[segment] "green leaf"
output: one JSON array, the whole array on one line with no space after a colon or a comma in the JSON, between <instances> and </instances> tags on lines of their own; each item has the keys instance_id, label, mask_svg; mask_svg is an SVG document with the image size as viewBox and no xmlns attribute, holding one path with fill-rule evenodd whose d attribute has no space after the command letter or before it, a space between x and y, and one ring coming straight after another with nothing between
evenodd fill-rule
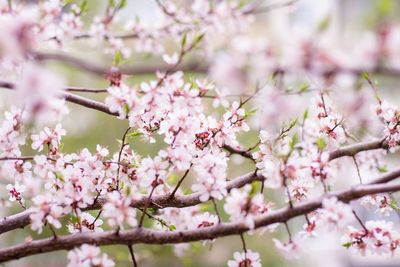
<instances>
[{"instance_id":1,"label":"green leaf","mask_svg":"<svg viewBox=\"0 0 400 267\"><path fill-rule=\"evenodd\" d=\"M387 16L393 9L393 1L391 0L381 0L376 2L378 2L378 8L379 14L383 16Z\"/></svg>"},{"instance_id":2,"label":"green leaf","mask_svg":"<svg viewBox=\"0 0 400 267\"><path fill-rule=\"evenodd\" d=\"M119 4L119 5L118 9L123 9L126 5L126 0L121 0Z\"/></svg>"},{"instance_id":3,"label":"green leaf","mask_svg":"<svg viewBox=\"0 0 400 267\"><path fill-rule=\"evenodd\" d=\"M303 83L300 85L299 92L302 93L307 92L310 87L309 84L305 83Z\"/></svg>"},{"instance_id":4,"label":"green leaf","mask_svg":"<svg viewBox=\"0 0 400 267\"><path fill-rule=\"evenodd\" d=\"M400 207L399 209L397 201L395 198L391 198L390 202L388 203L389 205L393 210L400 211Z\"/></svg>"},{"instance_id":5,"label":"green leaf","mask_svg":"<svg viewBox=\"0 0 400 267\"><path fill-rule=\"evenodd\" d=\"M134 131L126 135L127 137L131 138L139 136L140 136L144 133L142 133L138 131Z\"/></svg>"},{"instance_id":6,"label":"green leaf","mask_svg":"<svg viewBox=\"0 0 400 267\"><path fill-rule=\"evenodd\" d=\"M109 4L108 2L109 7L114 8L115 8L115 1L113 0L109 0Z\"/></svg>"},{"instance_id":7,"label":"green leaf","mask_svg":"<svg viewBox=\"0 0 400 267\"><path fill-rule=\"evenodd\" d=\"M297 124L298 118L297 117L293 119L289 122L289 125L287 131L289 131Z\"/></svg>"},{"instance_id":8,"label":"green leaf","mask_svg":"<svg viewBox=\"0 0 400 267\"><path fill-rule=\"evenodd\" d=\"M318 26L318 30L319 32L323 32L328 29L331 23L331 18L330 16L326 16L319 24Z\"/></svg>"},{"instance_id":9,"label":"green leaf","mask_svg":"<svg viewBox=\"0 0 400 267\"><path fill-rule=\"evenodd\" d=\"M125 191L127 195L130 195L131 191L131 187L129 186L125 186Z\"/></svg>"},{"instance_id":10,"label":"green leaf","mask_svg":"<svg viewBox=\"0 0 400 267\"><path fill-rule=\"evenodd\" d=\"M124 111L127 115L129 112L129 107L127 103L125 103L123 109L124 107Z\"/></svg>"},{"instance_id":11,"label":"green leaf","mask_svg":"<svg viewBox=\"0 0 400 267\"><path fill-rule=\"evenodd\" d=\"M75 224L79 223L79 218L77 216L71 215L70 220L72 224Z\"/></svg>"},{"instance_id":12,"label":"green leaf","mask_svg":"<svg viewBox=\"0 0 400 267\"><path fill-rule=\"evenodd\" d=\"M169 230L171 231L175 231L176 230L176 226L172 224L169 225Z\"/></svg>"},{"instance_id":13,"label":"green leaf","mask_svg":"<svg viewBox=\"0 0 400 267\"><path fill-rule=\"evenodd\" d=\"M89 9L88 2L87 0L83 0L80 6L80 12L83 13L88 11Z\"/></svg>"},{"instance_id":14,"label":"green leaf","mask_svg":"<svg viewBox=\"0 0 400 267\"><path fill-rule=\"evenodd\" d=\"M247 118L251 117L252 116L256 113L258 109L256 108L253 109L245 112L245 113L244 117Z\"/></svg>"},{"instance_id":15,"label":"green leaf","mask_svg":"<svg viewBox=\"0 0 400 267\"><path fill-rule=\"evenodd\" d=\"M60 172L56 172L54 173L56 177L56 179L57 179L63 182L65 182L63 174Z\"/></svg>"},{"instance_id":16,"label":"green leaf","mask_svg":"<svg viewBox=\"0 0 400 267\"><path fill-rule=\"evenodd\" d=\"M205 34L206 33L201 33L203 34L198 35L194 40L192 45L195 46L200 42L202 42L200 41L204 38Z\"/></svg>"},{"instance_id":17,"label":"green leaf","mask_svg":"<svg viewBox=\"0 0 400 267\"><path fill-rule=\"evenodd\" d=\"M324 138L322 136L320 137L316 140L316 144L318 148L318 149L322 151L325 147L326 146L326 142Z\"/></svg>"},{"instance_id":18,"label":"green leaf","mask_svg":"<svg viewBox=\"0 0 400 267\"><path fill-rule=\"evenodd\" d=\"M178 175L174 173L173 173L169 175L167 179L168 182L174 184L172 183L177 183L178 179Z\"/></svg>"},{"instance_id":19,"label":"green leaf","mask_svg":"<svg viewBox=\"0 0 400 267\"><path fill-rule=\"evenodd\" d=\"M256 186L260 183L253 182L251 185L251 191L249 193L250 196L254 196L258 191L258 186Z\"/></svg>"},{"instance_id":20,"label":"green leaf","mask_svg":"<svg viewBox=\"0 0 400 267\"><path fill-rule=\"evenodd\" d=\"M289 143L290 150L293 150L295 146L298 142L298 136L296 132L291 139Z\"/></svg>"},{"instance_id":21,"label":"green leaf","mask_svg":"<svg viewBox=\"0 0 400 267\"><path fill-rule=\"evenodd\" d=\"M384 165L382 166L378 166L378 171L381 173L386 173L388 171L387 166L388 165Z\"/></svg>"},{"instance_id":22,"label":"green leaf","mask_svg":"<svg viewBox=\"0 0 400 267\"><path fill-rule=\"evenodd\" d=\"M308 117L308 113L309 111L307 107L303 114L303 121L305 121Z\"/></svg>"},{"instance_id":23,"label":"green leaf","mask_svg":"<svg viewBox=\"0 0 400 267\"><path fill-rule=\"evenodd\" d=\"M187 34L184 34L181 41L181 46L184 47L185 47L187 40Z\"/></svg>"},{"instance_id":24,"label":"green leaf","mask_svg":"<svg viewBox=\"0 0 400 267\"><path fill-rule=\"evenodd\" d=\"M370 79L369 73L367 72L363 72L362 75L363 79L367 81L371 80Z\"/></svg>"},{"instance_id":25,"label":"green leaf","mask_svg":"<svg viewBox=\"0 0 400 267\"><path fill-rule=\"evenodd\" d=\"M118 66L122 59L122 54L120 50L119 50L117 51L116 51L114 55L113 64L114 66Z\"/></svg>"},{"instance_id":26,"label":"green leaf","mask_svg":"<svg viewBox=\"0 0 400 267\"><path fill-rule=\"evenodd\" d=\"M342 246L348 249L349 248L352 246L352 242L347 242L343 244L342 245Z\"/></svg>"}]
</instances>

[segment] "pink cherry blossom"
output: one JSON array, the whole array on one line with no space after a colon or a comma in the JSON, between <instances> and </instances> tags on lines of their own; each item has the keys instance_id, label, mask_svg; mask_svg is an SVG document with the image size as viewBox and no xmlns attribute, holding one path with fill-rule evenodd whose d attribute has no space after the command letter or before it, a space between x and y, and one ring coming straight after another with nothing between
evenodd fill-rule
<instances>
[{"instance_id":1,"label":"pink cherry blossom","mask_svg":"<svg viewBox=\"0 0 400 267\"><path fill-rule=\"evenodd\" d=\"M79 266L92 267L98 266L107 267L112 267L116 265L105 253L101 254L100 248L87 244L83 244L81 247L73 249L74 250L69 251L68 256L69 261L67 267L75 267Z\"/></svg>"},{"instance_id":2,"label":"pink cherry blossom","mask_svg":"<svg viewBox=\"0 0 400 267\"><path fill-rule=\"evenodd\" d=\"M229 260L228 263L228 267L237 267L246 266L257 267L261 267L261 261L259 253L248 250L248 251L240 253L241 252L235 252L234 255L234 260Z\"/></svg>"}]
</instances>

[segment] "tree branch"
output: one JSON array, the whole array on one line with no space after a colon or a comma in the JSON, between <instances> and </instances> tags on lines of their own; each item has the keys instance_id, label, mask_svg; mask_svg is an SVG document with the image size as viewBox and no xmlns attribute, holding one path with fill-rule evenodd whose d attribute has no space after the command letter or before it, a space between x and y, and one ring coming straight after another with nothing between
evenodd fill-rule
<instances>
[{"instance_id":1,"label":"tree branch","mask_svg":"<svg viewBox=\"0 0 400 267\"><path fill-rule=\"evenodd\" d=\"M104 67L66 54L49 53L35 52L32 56L35 60L40 61L55 61L63 63L97 75L106 75L110 73L112 67ZM124 75L136 75L153 74L158 71L167 71L170 67L167 65L162 65L158 64L157 66L131 66L121 67L119 70L120 73ZM207 72L207 68L205 68L199 61L193 62L181 65L176 71L180 70L186 72L198 72L202 73Z\"/></svg>"},{"instance_id":2,"label":"tree branch","mask_svg":"<svg viewBox=\"0 0 400 267\"><path fill-rule=\"evenodd\" d=\"M178 231L169 232L150 230L142 228L136 228L131 230L121 231L116 236L114 231L109 231L101 233L79 233L66 236L61 236L56 239L48 238L36 241L32 241L7 248L0 249L0 262L4 262L42 253L60 250L68 250L85 243L93 244L99 246L121 244L126 245L139 244L172 244L196 241L213 239L224 236L241 234L250 230L245 223L225 223L209 227L192 230ZM308 201L295 205L291 208L286 207L255 218L255 229L277 223L283 223L295 217L306 214L320 208L324 197L337 197L340 201L347 202L354 200L367 195L388 192L392 192L400 190L400 184L372 184L368 185L360 185L347 190L331 194L327 194L317 199Z\"/></svg>"},{"instance_id":3,"label":"tree branch","mask_svg":"<svg viewBox=\"0 0 400 267\"><path fill-rule=\"evenodd\" d=\"M200 198L201 193L194 193L187 195L176 195L171 199L169 194L152 197L149 207L152 208L158 208L175 207L180 208L197 205L201 203ZM19 228L23 228L30 224L30 216L33 212L31 208L23 212L3 218L0 222L0 234ZM227 190L229 191L234 188L239 188L254 181L260 181L264 179L263 176L255 174L254 171L237 177L227 183ZM98 198L94 205L88 207L84 210L90 210L101 209L108 199L103 198ZM138 200L134 200L131 205L136 208L143 208L148 200L148 196L143 196Z\"/></svg>"}]
</instances>

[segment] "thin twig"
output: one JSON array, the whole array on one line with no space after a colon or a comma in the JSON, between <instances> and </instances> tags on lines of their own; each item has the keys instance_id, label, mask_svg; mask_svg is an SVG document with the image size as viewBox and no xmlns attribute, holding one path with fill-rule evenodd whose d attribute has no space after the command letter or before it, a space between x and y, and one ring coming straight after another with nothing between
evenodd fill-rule
<instances>
[{"instance_id":1,"label":"thin twig","mask_svg":"<svg viewBox=\"0 0 400 267\"><path fill-rule=\"evenodd\" d=\"M357 172L360 184L363 184L361 175L359 166L355 156L351 157L353 158L353 161L356 167Z\"/></svg>"},{"instance_id":2,"label":"thin twig","mask_svg":"<svg viewBox=\"0 0 400 267\"><path fill-rule=\"evenodd\" d=\"M218 224L221 224L221 217L219 212L218 209L217 205L214 198L211 199L211 200L213 204L215 212L218 218Z\"/></svg>"},{"instance_id":3,"label":"thin twig","mask_svg":"<svg viewBox=\"0 0 400 267\"><path fill-rule=\"evenodd\" d=\"M133 245L128 245L128 247L131 257L133 265L133 267L137 267L138 265L137 266L137 261L136 261L133 249Z\"/></svg>"}]
</instances>

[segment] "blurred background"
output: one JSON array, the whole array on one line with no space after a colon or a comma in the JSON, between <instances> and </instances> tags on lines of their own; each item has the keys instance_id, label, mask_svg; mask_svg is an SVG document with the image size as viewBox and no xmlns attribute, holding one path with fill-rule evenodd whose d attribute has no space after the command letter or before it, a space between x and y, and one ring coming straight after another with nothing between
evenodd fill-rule
<instances>
[{"instance_id":1,"label":"blurred background","mask_svg":"<svg viewBox=\"0 0 400 267\"><path fill-rule=\"evenodd\" d=\"M289 24L305 35L319 27L327 27L326 31L331 32L329 44L333 47L345 44L354 56L354 61L363 61L357 57L358 41L381 29L382 25L400 23L400 0L299 0L291 7L279 9L257 16L253 31L260 37L272 42L292 42L285 29ZM277 251L271 241L273 237L286 240L288 235L280 225L276 233L258 233L245 235L248 248L261 254L263 266L298 266L351 267L400 266L400 258L396 256L392 258L376 257L363 257L351 254L341 246L340 235L333 234L321 236L308 243L299 259L287 260ZM68 134L63 140L64 144L63 149L66 153L79 152L84 146L94 152L97 144L105 145L113 153L119 149L118 141L127 127L127 122L118 120L108 115L69 103L70 113L62 123ZM174 255L173 246L158 246L134 245L140 267L161 266L225 266L235 251L242 251L239 236L221 238L204 246L199 242L192 244L192 249L180 258ZM153 0L127 0L127 7L118 14L118 19L121 25L138 17L144 25L156 25L161 16L160 10ZM101 77L54 62L45 62L48 67L64 76L68 85L93 88L107 88L108 82ZM110 66L113 57L102 54L101 48L88 41L77 41L64 47L64 51L94 63ZM261 98L267 109L264 114L271 116L277 112L281 121L290 119L295 114L301 114L304 109L305 103L309 102L310 94L287 96L291 105L288 109L279 108L269 102L269 97ZM56 252L30 257L22 260L4 264L4 266L46 266L51 267L64 266L66 262L66 252ZM392 75L378 74L373 77L378 80L382 95L393 103L399 103L398 77ZM4 247L21 242L25 239L27 232L34 239L39 237L28 228L14 231L0 236L0 246ZM125 246L108 246L101 249L115 259L118 266L131 266L128 250ZM142 156L155 155L163 143L149 144L137 138L130 141L130 146ZM122 64L142 66L161 64L158 56L135 53ZM232 157L229 177L243 174L252 168L252 163L238 157ZM102 14L108 2L107 0L89 0L89 12L84 18L88 24L96 14ZM349 161L348 168L342 168L339 173L339 177L354 177L339 183L338 188L357 182L356 169ZM126 79L128 84L136 85L143 81L154 79L154 72L147 75L134 75ZM251 146L257 142L257 133L251 132L239 137L244 146ZM3 110L12 103L12 93L1 90L0 95L0 106ZM279 191L265 190L266 199L275 201L279 207L283 192ZM255 126L273 131L280 127L279 122L274 126L268 121L256 119ZM289 223L293 232L301 229L305 218L296 218ZM188 79L205 77L206 73L189 72L184 75ZM380 217L360 209L360 215L363 220ZM255 83L240 84L242 92L251 92ZM284 86L298 88L302 81L297 80L289 82ZM233 48L224 44L223 49L228 57L232 57ZM386 160L389 167L396 165L397 154ZM100 101L104 100L105 94L92 95L86 96ZM223 75L212 78L224 88ZM367 97L371 97L372 93L367 89L357 92ZM212 61L213 57L208 57L208 64L212 66L218 63ZM394 214L393 221L399 226L399 218ZM349 91L343 90L339 94L343 98ZM186 61L198 60L195 54ZM346 77L342 77L339 83L346 84ZM364 116L372 116L373 112L367 111ZM7 198L6 192L1 193L2 198ZM42 51L53 51L50 46ZM367 170L362 170L364 176L368 176ZM186 179L186 186L190 184L190 179ZM46 231L41 237L51 234ZM191 1L180 1L184 5ZM220 113L222 109L210 111ZM226 36L220 36L227 43ZM228 84L233 89L236 84ZM27 148L26 153L33 153ZM0 211L1 216L7 213ZM211 108L211 100L207 104ZM269 4L274 1L264 1ZM223 209L219 202L221 212Z\"/></svg>"}]
</instances>

